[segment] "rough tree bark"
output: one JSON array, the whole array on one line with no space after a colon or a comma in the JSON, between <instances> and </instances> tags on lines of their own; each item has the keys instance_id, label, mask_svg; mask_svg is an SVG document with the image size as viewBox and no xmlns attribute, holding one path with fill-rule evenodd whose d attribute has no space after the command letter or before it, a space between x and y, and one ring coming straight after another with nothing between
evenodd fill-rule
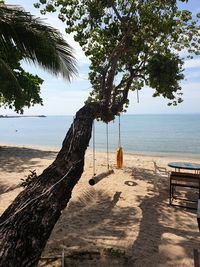
<instances>
[{"instance_id":1,"label":"rough tree bark","mask_svg":"<svg viewBox=\"0 0 200 267\"><path fill-rule=\"evenodd\" d=\"M63 142L62 147L55 160L34 182L19 194L13 202L2 215L0 221L0 266L9 267L32 267L37 265L39 259L53 228L71 197L72 190L79 180L83 171L84 165L84 160L85 152L88 146L91 135L93 121L100 110L99 104L87 104L77 112L76 116Z\"/></svg>"}]
</instances>

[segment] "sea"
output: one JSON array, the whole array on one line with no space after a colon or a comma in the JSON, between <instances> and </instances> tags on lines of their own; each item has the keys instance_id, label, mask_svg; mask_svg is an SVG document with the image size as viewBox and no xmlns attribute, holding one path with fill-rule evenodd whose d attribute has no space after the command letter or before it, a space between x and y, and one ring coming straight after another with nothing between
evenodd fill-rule
<instances>
[{"instance_id":1,"label":"sea","mask_svg":"<svg viewBox=\"0 0 200 267\"><path fill-rule=\"evenodd\" d=\"M119 131L120 133L120 142L125 153L159 155L182 155L188 157L200 158L200 114L154 114L149 115L124 115L120 116L120 130L118 116L115 121L108 124L108 147L109 151L116 151L119 143ZM45 117L31 117L9 118L0 118L0 144L16 145L23 146L35 146L50 147L58 149L61 147L64 138L73 120L73 116L49 116ZM95 149L98 151L107 151L107 145L106 124L104 123L95 121ZM91 138L89 149L93 149L93 139Z\"/></svg>"}]
</instances>

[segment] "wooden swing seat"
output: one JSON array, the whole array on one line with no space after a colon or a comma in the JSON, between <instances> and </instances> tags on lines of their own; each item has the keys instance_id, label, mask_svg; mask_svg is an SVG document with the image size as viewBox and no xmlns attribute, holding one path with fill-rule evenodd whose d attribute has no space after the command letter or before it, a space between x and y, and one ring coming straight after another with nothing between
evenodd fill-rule
<instances>
[{"instance_id":1,"label":"wooden swing seat","mask_svg":"<svg viewBox=\"0 0 200 267\"><path fill-rule=\"evenodd\" d=\"M114 170L109 170L107 171L102 173L96 176L96 175L89 180L89 184L92 186L99 182L100 181L104 178L112 174L113 172L114 174Z\"/></svg>"}]
</instances>

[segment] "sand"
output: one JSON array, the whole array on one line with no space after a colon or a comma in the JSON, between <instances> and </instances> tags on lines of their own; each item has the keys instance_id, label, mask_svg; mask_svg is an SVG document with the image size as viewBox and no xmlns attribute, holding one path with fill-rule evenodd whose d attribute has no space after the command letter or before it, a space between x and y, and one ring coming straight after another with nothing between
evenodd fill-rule
<instances>
[{"instance_id":1,"label":"sand","mask_svg":"<svg viewBox=\"0 0 200 267\"><path fill-rule=\"evenodd\" d=\"M79 182L74 189L68 207L64 210L51 235L42 256L47 257L55 255L61 255L63 251L68 258L65 266L91 266L100 267L143 266L194 266L193 249L200 248L200 238L195 211L182 208L169 206L168 202L169 188L169 177L155 174L153 161L159 166L165 167L170 171L166 164L171 161L188 160L182 157L173 157L124 154L124 167L120 170L115 169L115 154L110 152L110 166L115 172L101 180L95 186L90 186L88 182L93 175L92 154L89 150L86 155L85 170ZM24 147L1 146L0 151L0 214L4 211L22 189L18 185L23 177L29 174L31 170L35 170L39 175L53 160L58 152L51 149ZM107 170L105 153L96 153L96 173L99 174ZM50 260L52 263L40 263L40 266L60 266ZM189 162L197 162L199 160L190 158Z\"/></svg>"}]
</instances>

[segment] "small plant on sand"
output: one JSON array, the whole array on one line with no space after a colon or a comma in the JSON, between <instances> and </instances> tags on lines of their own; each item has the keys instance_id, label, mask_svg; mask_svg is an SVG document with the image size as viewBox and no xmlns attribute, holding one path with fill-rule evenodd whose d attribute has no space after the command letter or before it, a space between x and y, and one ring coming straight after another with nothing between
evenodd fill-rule
<instances>
[{"instance_id":1,"label":"small plant on sand","mask_svg":"<svg viewBox=\"0 0 200 267\"><path fill-rule=\"evenodd\" d=\"M32 170L29 170L30 174L25 177L27 178L23 179L22 177L21 181L22 180L21 186L25 188L29 186L30 186L31 183L36 179L37 179L37 177L36 170L30 171Z\"/></svg>"},{"instance_id":2,"label":"small plant on sand","mask_svg":"<svg viewBox=\"0 0 200 267\"><path fill-rule=\"evenodd\" d=\"M110 247L112 248L106 248L104 249L104 253L109 256L116 257L124 257L125 255L125 251L123 250L117 249Z\"/></svg>"}]
</instances>

